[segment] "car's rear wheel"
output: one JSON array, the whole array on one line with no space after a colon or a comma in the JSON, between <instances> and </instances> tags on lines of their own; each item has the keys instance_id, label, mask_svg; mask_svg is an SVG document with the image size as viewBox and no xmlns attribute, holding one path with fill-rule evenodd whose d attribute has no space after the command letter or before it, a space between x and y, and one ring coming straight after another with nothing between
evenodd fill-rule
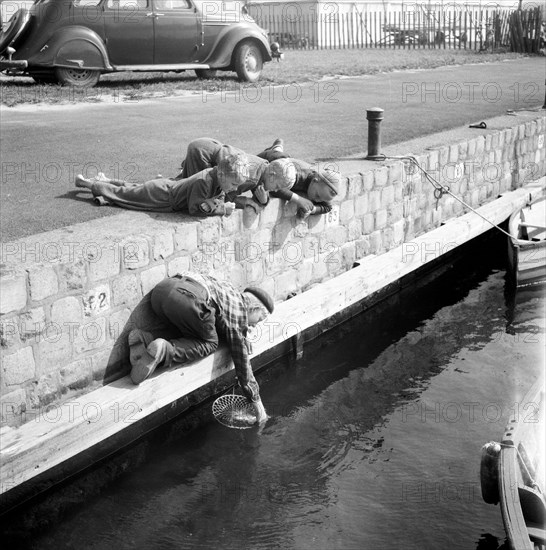
<instances>
[{"instance_id":1,"label":"car's rear wheel","mask_svg":"<svg viewBox=\"0 0 546 550\"><path fill-rule=\"evenodd\" d=\"M30 14L28 10L24 9L19 9L9 20L6 28L0 32L0 53L3 53L11 44L16 42L18 38L20 38L23 32L27 26L30 19Z\"/></svg>"},{"instance_id":2,"label":"car's rear wheel","mask_svg":"<svg viewBox=\"0 0 546 550\"><path fill-rule=\"evenodd\" d=\"M41 84L53 84L57 83L57 79L53 70L44 70L42 71L30 71L30 75L36 83Z\"/></svg>"},{"instance_id":3,"label":"car's rear wheel","mask_svg":"<svg viewBox=\"0 0 546 550\"><path fill-rule=\"evenodd\" d=\"M216 78L217 74L218 71L214 69L197 69L195 70L196 76L200 79L211 79Z\"/></svg>"},{"instance_id":4,"label":"car's rear wheel","mask_svg":"<svg viewBox=\"0 0 546 550\"><path fill-rule=\"evenodd\" d=\"M237 46L234 57L234 68L240 80L248 82L255 82L259 79L263 66L263 58L259 47L254 42L244 42Z\"/></svg>"},{"instance_id":5,"label":"car's rear wheel","mask_svg":"<svg viewBox=\"0 0 546 550\"><path fill-rule=\"evenodd\" d=\"M84 88L82 87L92 87L96 85L100 77L100 71L91 69L79 69L73 68L57 67L55 70L55 76L62 85Z\"/></svg>"}]
</instances>

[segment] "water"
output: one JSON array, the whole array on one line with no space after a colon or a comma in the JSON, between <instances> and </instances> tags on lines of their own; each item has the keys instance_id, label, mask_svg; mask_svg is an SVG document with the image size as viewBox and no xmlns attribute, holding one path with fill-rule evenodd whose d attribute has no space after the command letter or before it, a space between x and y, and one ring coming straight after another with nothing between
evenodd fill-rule
<instances>
[{"instance_id":1,"label":"water","mask_svg":"<svg viewBox=\"0 0 546 550\"><path fill-rule=\"evenodd\" d=\"M482 502L479 483L480 448L486 441L499 439L509 416L530 414L518 403L544 368L544 298L541 292L520 293L516 304L505 290L504 272L487 268L480 275L468 280L459 271L421 291L395 298L389 314L371 311L310 345L302 362L280 362L260 379L264 403L273 417L260 434L257 430L229 430L211 419L194 431L159 445L145 464L123 476L83 506L76 507L61 524L33 539L30 549L86 548L90 550L131 549L375 549L497 549L505 539L499 508Z\"/></svg>"}]
</instances>

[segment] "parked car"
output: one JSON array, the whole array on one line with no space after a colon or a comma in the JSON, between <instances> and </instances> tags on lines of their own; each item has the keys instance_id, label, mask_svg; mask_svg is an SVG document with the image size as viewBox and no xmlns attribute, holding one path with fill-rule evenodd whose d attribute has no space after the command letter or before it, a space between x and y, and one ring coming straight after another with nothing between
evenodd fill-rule
<instances>
[{"instance_id":1,"label":"parked car","mask_svg":"<svg viewBox=\"0 0 546 550\"><path fill-rule=\"evenodd\" d=\"M282 55L275 44L272 50L267 40L267 31L259 27L238 1L221 2L208 0L36 0L30 9L19 9L4 27L0 36L0 70L9 75L30 75L39 83L52 82L81 87L96 85L102 73L125 71L177 71L194 70L199 78L211 78L219 71L235 71L241 81L254 82L258 80L264 63Z\"/></svg>"}]
</instances>

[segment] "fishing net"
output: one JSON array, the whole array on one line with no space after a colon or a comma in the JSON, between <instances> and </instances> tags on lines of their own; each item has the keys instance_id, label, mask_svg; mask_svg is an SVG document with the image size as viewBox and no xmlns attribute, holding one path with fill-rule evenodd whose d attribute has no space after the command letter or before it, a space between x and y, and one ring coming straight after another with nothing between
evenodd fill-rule
<instances>
[{"instance_id":1,"label":"fishing net","mask_svg":"<svg viewBox=\"0 0 546 550\"><path fill-rule=\"evenodd\" d=\"M212 412L217 421L228 427L238 429L245 429L250 428L256 423L257 419L255 410L251 402L245 397L241 395L227 394L219 397L215 400L212 406Z\"/></svg>"}]
</instances>

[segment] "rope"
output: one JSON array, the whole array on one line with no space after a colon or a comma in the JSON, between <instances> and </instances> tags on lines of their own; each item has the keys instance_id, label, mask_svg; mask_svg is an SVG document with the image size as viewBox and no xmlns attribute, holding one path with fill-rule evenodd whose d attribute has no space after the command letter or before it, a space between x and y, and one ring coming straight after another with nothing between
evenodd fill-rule
<instances>
[{"instance_id":1,"label":"rope","mask_svg":"<svg viewBox=\"0 0 546 550\"><path fill-rule=\"evenodd\" d=\"M410 156L387 156L382 154L381 156L385 159L402 160L410 161L424 174L427 179L434 187L434 197L438 202L444 194L448 194L462 204L462 205L476 214L492 226L508 237L513 238L510 234L488 219L467 203L450 191L449 187L442 185L429 174L426 170L422 168L414 157Z\"/></svg>"}]
</instances>

